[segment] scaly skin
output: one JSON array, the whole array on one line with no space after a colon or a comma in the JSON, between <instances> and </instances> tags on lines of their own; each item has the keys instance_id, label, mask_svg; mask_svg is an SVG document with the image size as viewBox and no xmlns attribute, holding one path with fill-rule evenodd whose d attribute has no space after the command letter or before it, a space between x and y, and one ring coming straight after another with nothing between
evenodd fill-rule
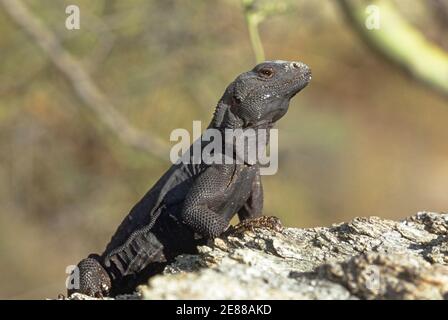
<instances>
[{"instance_id":1,"label":"scaly skin","mask_svg":"<svg viewBox=\"0 0 448 320\"><path fill-rule=\"evenodd\" d=\"M136 285L162 270L165 265L181 253L196 253L196 246L222 234L227 228L232 218L236 213L241 221L262 216L263 194L258 164L244 162L232 164L174 164L133 208L118 228L101 256L92 255L78 264L80 272L80 288L68 293L79 292L98 297L133 291ZM268 129L287 112L291 98L307 85L311 78L311 71L303 62L269 61L258 65L253 69L238 76L227 88L219 102L209 127L220 130L257 128Z\"/></svg>"}]
</instances>

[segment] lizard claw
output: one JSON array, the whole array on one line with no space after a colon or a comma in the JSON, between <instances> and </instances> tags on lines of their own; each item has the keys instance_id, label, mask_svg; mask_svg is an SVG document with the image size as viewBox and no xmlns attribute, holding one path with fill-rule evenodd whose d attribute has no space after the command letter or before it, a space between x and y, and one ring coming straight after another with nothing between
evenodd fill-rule
<instances>
[{"instance_id":1,"label":"lizard claw","mask_svg":"<svg viewBox=\"0 0 448 320\"><path fill-rule=\"evenodd\" d=\"M98 256L96 255L91 255L87 258L82 260L78 263L79 275L79 288L72 289L68 289L68 296L76 292L84 294L93 297L98 298L102 298L108 295L111 289L111 281L109 276L107 272L103 267L97 260Z\"/></svg>"},{"instance_id":2,"label":"lizard claw","mask_svg":"<svg viewBox=\"0 0 448 320\"><path fill-rule=\"evenodd\" d=\"M279 218L272 216L260 216L262 217L253 218L242 221L233 227L229 228L225 233L232 234L244 233L246 231L253 231L258 228L270 229L277 232L281 232L283 230L283 226Z\"/></svg>"}]
</instances>

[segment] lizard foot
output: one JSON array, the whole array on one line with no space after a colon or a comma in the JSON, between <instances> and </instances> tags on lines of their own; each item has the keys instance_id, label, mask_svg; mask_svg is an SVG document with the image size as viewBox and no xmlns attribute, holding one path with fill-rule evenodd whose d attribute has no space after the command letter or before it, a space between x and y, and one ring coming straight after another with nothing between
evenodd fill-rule
<instances>
[{"instance_id":1,"label":"lizard foot","mask_svg":"<svg viewBox=\"0 0 448 320\"><path fill-rule=\"evenodd\" d=\"M254 232L255 229L260 228L269 229L277 232L281 232L283 230L283 226L279 218L272 216L263 216L259 217L242 221L238 224L229 228L226 232L228 234L236 234L243 233L246 231L250 231Z\"/></svg>"},{"instance_id":2,"label":"lizard foot","mask_svg":"<svg viewBox=\"0 0 448 320\"><path fill-rule=\"evenodd\" d=\"M69 289L67 293L68 296L76 292L91 296L92 297L101 298L108 295L110 291L111 287L111 281L109 276L105 269L101 265L96 258L99 256L95 255L91 255L87 258L82 260L78 263L79 275L79 288L73 289Z\"/></svg>"}]
</instances>

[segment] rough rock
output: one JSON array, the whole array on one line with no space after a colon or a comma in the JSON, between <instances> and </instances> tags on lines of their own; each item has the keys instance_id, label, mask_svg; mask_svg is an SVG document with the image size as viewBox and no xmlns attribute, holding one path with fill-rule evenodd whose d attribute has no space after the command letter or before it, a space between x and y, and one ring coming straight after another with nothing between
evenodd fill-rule
<instances>
[{"instance_id":1,"label":"rough rock","mask_svg":"<svg viewBox=\"0 0 448 320\"><path fill-rule=\"evenodd\" d=\"M254 226L245 225L232 229L209 245L200 247L198 255L181 255L159 275L150 279L147 285L140 286L136 297L146 299L448 299L448 214L422 212L401 221L392 221L376 217L356 218L350 222L309 229L273 227L261 224Z\"/></svg>"}]
</instances>

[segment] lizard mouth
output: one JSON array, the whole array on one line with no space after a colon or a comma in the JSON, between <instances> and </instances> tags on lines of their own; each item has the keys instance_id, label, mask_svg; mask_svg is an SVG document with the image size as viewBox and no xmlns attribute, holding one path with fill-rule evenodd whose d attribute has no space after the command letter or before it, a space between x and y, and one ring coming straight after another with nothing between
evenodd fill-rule
<instances>
[{"instance_id":1,"label":"lizard mouth","mask_svg":"<svg viewBox=\"0 0 448 320\"><path fill-rule=\"evenodd\" d=\"M294 80L294 81L296 85L294 89L290 98L292 98L299 92L307 86L310 82L312 78L312 73L310 68L308 66L307 68L304 72L300 74L300 76L295 79Z\"/></svg>"},{"instance_id":2,"label":"lizard mouth","mask_svg":"<svg viewBox=\"0 0 448 320\"><path fill-rule=\"evenodd\" d=\"M299 78L299 82L305 83L305 86L311 81L312 77L312 72L310 68L308 66Z\"/></svg>"},{"instance_id":3,"label":"lizard mouth","mask_svg":"<svg viewBox=\"0 0 448 320\"><path fill-rule=\"evenodd\" d=\"M311 69L308 69L305 73L305 75L304 75L307 80L307 82L310 82L312 78L312 74Z\"/></svg>"}]
</instances>

